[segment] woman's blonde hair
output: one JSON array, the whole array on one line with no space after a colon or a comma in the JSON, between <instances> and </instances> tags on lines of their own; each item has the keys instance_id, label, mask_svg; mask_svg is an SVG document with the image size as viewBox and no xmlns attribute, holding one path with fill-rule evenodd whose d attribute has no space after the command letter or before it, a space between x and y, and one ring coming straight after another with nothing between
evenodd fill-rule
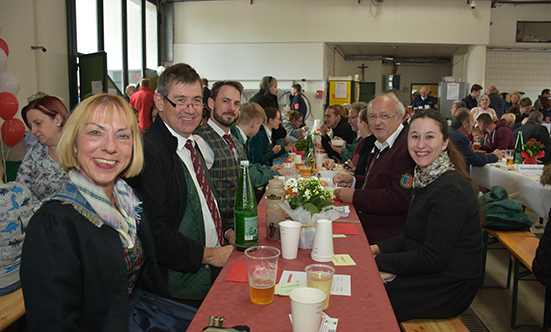
<instances>
[{"instance_id":1,"label":"woman's blonde hair","mask_svg":"<svg viewBox=\"0 0 551 332\"><path fill-rule=\"evenodd\" d=\"M510 126L515 123L516 119L516 115L512 113L505 113L507 114L503 114L502 117L504 119L506 119L509 125Z\"/></svg>"},{"instance_id":2,"label":"woman's blonde hair","mask_svg":"<svg viewBox=\"0 0 551 332\"><path fill-rule=\"evenodd\" d=\"M511 92L506 98L506 101L509 103L511 103L511 96L513 95L517 95L518 97L517 104L515 105L518 105L519 104L521 99L522 99L522 96L520 92L518 91L513 91L515 92Z\"/></svg>"},{"instance_id":3,"label":"woman's blonde hair","mask_svg":"<svg viewBox=\"0 0 551 332\"><path fill-rule=\"evenodd\" d=\"M77 136L92 117L95 111L105 112L108 121L111 121L114 111L121 111L126 115L127 126L131 129L132 135L132 154L129 165L118 176L125 177L132 177L137 175L141 172L144 163L142 139L141 132L133 112L126 100L121 97L105 94L98 94L87 98L75 107L64 128L58 144L56 152L59 165L67 171L73 169L81 170L81 166L78 162L75 149Z\"/></svg>"}]
</instances>

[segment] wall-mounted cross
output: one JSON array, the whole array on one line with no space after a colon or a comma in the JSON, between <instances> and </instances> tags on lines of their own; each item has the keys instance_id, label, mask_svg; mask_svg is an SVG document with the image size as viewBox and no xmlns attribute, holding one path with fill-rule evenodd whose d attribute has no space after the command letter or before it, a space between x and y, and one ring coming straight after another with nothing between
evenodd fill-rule
<instances>
[{"instance_id":1,"label":"wall-mounted cross","mask_svg":"<svg viewBox=\"0 0 551 332\"><path fill-rule=\"evenodd\" d=\"M365 66L365 65L363 62L361 66L358 66L358 68L360 68L362 72L362 83L364 80L364 70L367 68L369 68L369 66Z\"/></svg>"}]
</instances>

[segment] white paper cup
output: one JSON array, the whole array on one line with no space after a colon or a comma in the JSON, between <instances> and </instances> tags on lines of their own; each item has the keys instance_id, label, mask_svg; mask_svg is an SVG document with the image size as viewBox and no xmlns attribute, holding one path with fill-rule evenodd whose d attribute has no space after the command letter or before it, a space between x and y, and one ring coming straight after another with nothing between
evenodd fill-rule
<instances>
[{"instance_id":1,"label":"white paper cup","mask_svg":"<svg viewBox=\"0 0 551 332\"><path fill-rule=\"evenodd\" d=\"M298 248L299 243L302 224L300 222L287 220L286 221L280 222L279 226L281 238L281 251L283 259L293 259L297 258Z\"/></svg>"},{"instance_id":2,"label":"white paper cup","mask_svg":"<svg viewBox=\"0 0 551 332\"><path fill-rule=\"evenodd\" d=\"M319 219L317 222L315 235L314 238L313 248L311 254L311 258L316 261L321 262L328 262L332 261L334 257L333 246L332 228L332 224L331 220L325 219Z\"/></svg>"},{"instance_id":3,"label":"white paper cup","mask_svg":"<svg viewBox=\"0 0 551 332\"><path fill-rule=\"evenodd\" d=\"M293 332L318 332L321 324L323 304L326 296L324 292L318 289L307 287L300 288L296 288L290 292L291 306L291 310L293 325Z\"/></svg>"}]
</instances>

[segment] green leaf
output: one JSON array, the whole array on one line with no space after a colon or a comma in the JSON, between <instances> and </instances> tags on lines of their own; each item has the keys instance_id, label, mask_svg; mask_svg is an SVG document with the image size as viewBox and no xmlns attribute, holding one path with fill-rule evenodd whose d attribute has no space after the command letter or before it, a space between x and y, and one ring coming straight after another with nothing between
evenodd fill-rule
<instances>
[{"instance_id":1,"label":"green leaf","mask_svg":"<svg viewBox=\"0 0 551 332\"><path fill-rule=\"evenodd\" d=\"M314 204L310 203L306 203L303 207L308 211L310 212L311 216L316 213L319 213L319 211L317 207Z\"/></svg>"}]
</instances>

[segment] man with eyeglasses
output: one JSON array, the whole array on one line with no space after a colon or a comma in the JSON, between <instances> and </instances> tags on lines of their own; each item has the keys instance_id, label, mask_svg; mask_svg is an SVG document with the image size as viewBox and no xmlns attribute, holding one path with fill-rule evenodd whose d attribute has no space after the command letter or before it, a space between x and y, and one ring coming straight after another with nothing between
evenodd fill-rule
<instances>
[{"instance_id":1,"label":"man with eyeglasses","mask_svg":"<svg viewBox=\"0 0 551 332\"><path fill-rule=\"evenodd\" d=\"M332 147L335 151L339 153L341 159L349 168L353 169L357 163L359 158L359 150L363 141L363 139L359 131L358 126L358 115L362 108L366 108L368 104L364 102L358 102L351 105L348 116L348 122L355 133L356 131L356 137L352 143L353 144L346 144L342 147L336 147L332 145Z\"/></svg>"},{"instance_id":2,"label":"man with eyeglasses","mask_svg":"<svg viewBox=\"0 0 551 332\"><path fill-rule=\"evenodd\" d=\"M394 94L389 94L376 98L370 102L367 109L370 129L377 139L375 146L368 158L368 168L365 176L355 176L340 174L335 176L333 180L341 187L349 187L336 189L335 194L337 198L344 202L353 203L358 214L369 242L372 243L390 238L401 233L404 229L411 198L411 191L415 164L409 154L407 147L407 128L401 123L405 113L404 107Z\"/></svg>"},{"instance_id":3,"label":"man with eyeglasses","mask_svg":"<svg viewBox=\"0 0 551 332\"><path fill-rule=\"evenodd\" d=\"M214 194L209 185L210 179L204 167L204 160L192 134L201 121L203 104L201 79L195 70L186 64L177 64L167 68L158 79L158 91L154 97L159 113L155 121L144 135L144 170L140 176L129 181L142 197L144 208L150 220L158 264L171 294L176 300L198 308L222 267L226 262L233 249L232 245L224 245L234 243L234 232L230 227L230 222L220 214Z\"/></svg>"}]
</instances>

